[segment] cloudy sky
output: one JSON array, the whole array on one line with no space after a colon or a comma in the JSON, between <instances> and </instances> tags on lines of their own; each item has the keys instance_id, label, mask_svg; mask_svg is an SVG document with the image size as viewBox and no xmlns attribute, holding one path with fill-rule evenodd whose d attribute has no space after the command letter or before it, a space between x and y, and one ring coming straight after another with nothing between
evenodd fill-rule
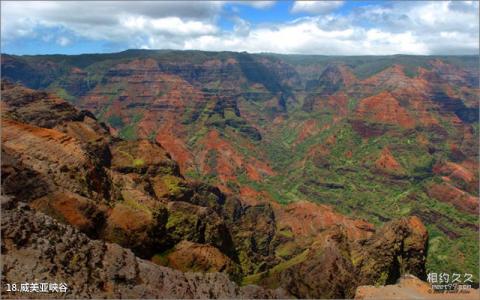
<instances>
[{"instance_id":1,"label":"cloudy sky","mask_svg":"<svg viewBox=\"0 0 480 300\"><path fill-rule=\"evenodd\" d=\"M153 1L65 2L47 2L1 1L1 40L2 52L14 54L35 54L58 53L70 54L120 51L133 48L156 49L194 49L215 51L219 50L307 54L342 55L415 54L479 54L479 1L473 1L423 1L419 2L403 1L392 2L388 1L262 1L158 2Z\"/></svg>"}]
</instances>

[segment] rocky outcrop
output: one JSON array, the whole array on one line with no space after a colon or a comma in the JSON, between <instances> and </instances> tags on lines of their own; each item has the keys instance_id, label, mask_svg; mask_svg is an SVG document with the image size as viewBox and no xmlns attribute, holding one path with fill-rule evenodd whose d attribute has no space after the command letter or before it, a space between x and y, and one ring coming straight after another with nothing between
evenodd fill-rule
<instances>
[{"instance_id":1,"label":"rocky outcrop","mask_svg":"<svg viewBox=\"0 0 480 300\"><path fill-rule=\"evenodd\" d=\"M466 212L473 215L477 215L479 211L480 199L454 186L448 182L444 182L438 185L434 183L428 186L427 191L430 196L443 202L450 203L459 210Z\"/></svg>"},{"instance_id":2,"label":"rocky outcrop","mask_svg":"<svg viewBox=\"0 0 480 300\"><path fill-rule=\"evenodd\" d=\"M384 286L361 286L357 288L354 299L361 300L390 299L394 300L409 299L422 299L426 300L443 299L447 300L450 299L460 299L471 300L479 298L480 294L478 289L468 288L462 290L444 291L433 292L431 284L425 282L412 275L407 275L401 277L395 284Z\"/></svg>"},{"instance_id":3,"label":"rocky outcrop","mask_svg":"<svg viewBox=\"0 0 480 300\"><path fill-rule=\"evenodd\" d=\"M179 168L177 163L171 159L170 155L160 146L147 140L143 140L139 141L119 141L112 144L110 148L112 153L111 169L120 173L156 174L163 174L167 175L180 176Z\"/></svg>"},{"instance_id":4,"label":"rocky outcrop","mask_svg":"<svg viewBox=\"0 0 480 300\"><path fill-rule=\"evenodd\" d=\"M218 273L182 273L138 258L129 250L116 245L97 240L92 240L72 227L60 223L44 214L30 210L26 204L2 197L2 219L1 223L2 235L2 284L26 282L37 283L45 282L56 283L65 282L69 288L66 293L34 294L40 298L172 298L289 298L288 294L280 290L268 290L255 286L240 287L229 280L226 275ZM21 293L10 293L2 289L2 298L16 298L26 296Z\"/></svg>"},{"instance_id":5,"label":"rocky outcrop","mask_svg":"<svg viewBox=\"0 0 480 300\"><path fill-rule=\"evenodd\" d=\"M271 287L281 286L297 298L348 298L353 297L357 286L368 284L384 285L393 283L403 274L413 274L421 278L426 278L425 268L426 248L428 237L426 229L418 218L414 217L391 222L386 224L370 237L349 242L349 235L344 226L335 226L326 230L316 237L315 241L309 248L285 262L281 263L270 270L260 275L259 283Z\"/></svg>"},{"instance_id":6,"label":"rocky outcrop","mask_svg":"<svg viewBox=\"0 0 480 300\"><path fill-rule=\"evenodd\" d=\"M366 240L361 241L352 247L352 259L353 263L361 276L358 276L360 283L371 282L382 285L394 283L402 274L412 274L418 276L419 278L426 279L426 271L425 267L428 236L427 230L418 217L410 217L391 222L386 224L376 232L373 236Z\"/></svg>"},{"instance_id":7,"label":"rocky outcrop","mask_svg":"<svg viewBox=\"0 0 480 300\"><path fill-rule=\"evenodd\" d=\"M6 95L18 95L7 99L7 114L2 121L2 190L18 201L24 201L31 208L46 214L85 233L90 237L112 242L131 250L140 257L154 260L160 253L171 252L172 266L184 270L188 268L193 270L225 272L238 282L244 273L255 271L255 266L274 257L270 243L275 231L275 224L272 211L264 216L264 209L230 209L238 200L228 200L219 189L200 182L188 182L180 173L178 165L158 143L145 140L137 141L123 141L112 137L93 119L73 118L79 113L72 106L46 93L34 91L13 85L5 84L4 89ZM14 102L16 98L30 101L23 107ZM98 145L105 147L105 157L95 150ZM242 264L240 257L247 259L254 265ZM21 122L12 120L14 114ZM51 105L52 101L60 105ZM50 116L59 116L58 120Z\"/></svg>"},{"instance_id":8,"label":"rocky outcrop","mask_svg":"<svg viewBox=\"0 0 480 300\"><path fill-rule=\"evenodd\" d=\"M231 215L232 228L231 232L236 244L236 248L244 274L251 274L263 271L275 265L278 261L275 257L273 244L272 242L276 233L276 222L274 212L269 204L245 205L238 201L232 199L228 204L227 208Z\"/></svg>"},{"instance_id":9,"label":"rocky outcrop","mask_svg":"<svg viewBox=\"0 0 480 300\"><path fill-rule=\"evenodd\" d=\"M452 162L448 162L443 161L438 163L434 165L432 170L434 174L441 175L447 181L452 183L456 186L464 189L468 192L473 193L475 192L479 184L479 180L478 175L474 170L475 163L466 161L462 164Z\"/></svg>"},{"instance_id":10,"label":"rocky outcrop","mask_svg":"<svg viewBox=\"0 0 480 300\"><path fill-rule=\"evenodd\" d=\"M242 272L238 264L233 261L217 248L209 244L200 244L187 241L182 241L166 254L153 257L152 261L167 266L186 272L222 272L228 274L230 278L236 281L240 281Z\"/></svg>"},{"instance_id":11,"label":"rocky outcrop","mask_svg":"<svg viewBox=\"0 0 480 300\"><path fill-rule=\"evenodd\" d=\"M374 123L378 123L398 126L406 128L410 128L415 125L415 121L404 108L400 106L397 100L388 92L384 92L377 95L363 99L359 104L356 111L356 118Z\"/></svg>"},{"instance_id":12,"label":"rocky outcrop","mask_svg":"<svg viewBox=\"0 0 480 300\"><path fill-rule=\"evenodd\" d=\"M12 180L10 176L16 177L23 169L27 172L36 173L45 184L45 188L51 191L58 189L65 189L91 199L108 199L109 184L110 184L102 165L103 158L96 155L88 150L80 141L73 137L53 129L42 128L6 119L2 119L2 152L12 159L5 161L4 167L8 170L4 175L4 190L15 190L19 183ZM43 195L33 195L31 197Z\"/></svg>"},{"instance_id":13,"label":"rocky outcrop","mask_svg":"<svg viewBox=\"0 0 480 300\"><path fill-rule=\"evenodd\" d=\"M318 79L312 80L306 82L305 90L311 94L304 100L303 109L306 111L317 111L328 106L326 105L324 99L330 97L335 98L334 95L342 89L350 86L356 82L356 78L346 66L335 64L329 64L321 73Z\"/></svg>"},{"instance_id":14,"label":"rocky outcrop","mask_svg":"<svg viewBox=\"0 0 480 300\"><path fill-rule=\"evenodd\" d=\"M395 158L388 147L387 147L383 149L378 158L375 162L375 166L377 170L385 174L388 174L401 175L405 173L405 171L401 165Z\"/></svg>"}]
</instances>

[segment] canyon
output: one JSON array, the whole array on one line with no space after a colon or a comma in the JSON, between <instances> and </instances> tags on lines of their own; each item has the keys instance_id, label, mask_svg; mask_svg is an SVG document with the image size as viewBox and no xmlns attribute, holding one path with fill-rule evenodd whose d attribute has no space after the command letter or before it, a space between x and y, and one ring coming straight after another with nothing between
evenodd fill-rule
<instances>
[{"instance_id":1,"label":"canyon","mask_svg":"<svg viewBox=\"0 0 480 300\"><path fill-rule=\"evenodd\" d=\"M38 277L71 279L71 297L278 298L353 298L358 286L395 284L406 273L426 281L427 272L471 272L478 284L478 144L479 74L476 56L424 57L413 56L341 57L160 50L130 50L113 54L22 56L2 55L2 195L2 249L4 277L12 281L23 279L31 263L37 260ZM83 245L80 251L59 252L77 243ZM88 289L85 282L94 281L96 286ZM41 244L44 254L35 249Z\"/></svg>"}]
</instances>

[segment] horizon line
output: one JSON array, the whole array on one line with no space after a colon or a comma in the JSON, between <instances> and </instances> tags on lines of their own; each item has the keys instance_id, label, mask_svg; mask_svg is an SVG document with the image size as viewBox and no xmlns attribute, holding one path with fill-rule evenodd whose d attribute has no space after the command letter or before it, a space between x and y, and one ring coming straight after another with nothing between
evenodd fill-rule
<instances>
[{"instance_id":1,"label":"horizon line","mask_svg":"<svg viewBox=\"0 0 480 300\"><path fill-rule=\"evenodd\" d=\"M22 57L25 56L70 56L93 55L101 55L118 54L130 51L138 51L153 52L157 51L174 52L192 52L219 53L244 53L252 55L274 55L297 56L313 56L336 57L363 57L400 56L421 56L425 57L442 56L480 56L480 52L475 54L407 54L403 53L389 54L362 54L357 55L353 54L343 55L339 54L335 55L325 54L321 54L291 53L262 52L235 51L227 50L211 50L189 49L148 49L134 48L130 48L121 51L107 52L89 52L74 54L59 53L37 54L16 54L12 53L0 52L1 55L18 56Z\"/></svg>"}]
</instances>

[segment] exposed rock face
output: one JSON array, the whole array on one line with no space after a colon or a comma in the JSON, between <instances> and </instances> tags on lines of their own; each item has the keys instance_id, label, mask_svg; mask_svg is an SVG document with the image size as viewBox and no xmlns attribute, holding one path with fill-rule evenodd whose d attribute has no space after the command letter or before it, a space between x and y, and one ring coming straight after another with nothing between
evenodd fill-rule
<instances>
[{"instance_id":1,"label":"exposed rock face","mask_svg":"<svg viewBox=\"0 0 480 300\"><path fill-rule=\"evenodd\" d=\"M165 265L186 272L223 272L227 274L232 278L238 280L241 278L241 271L239 266L217 248L208 244L199 244L186 241L182 241L176 245L172 251L167 255L163 261L159 257L158 264ZM156 262L155 257L152 261Z\"/></svg>"},{"instance_id":2,"label":"exposed rock face","mask_svg":"<svg viewBox=\"0 0 480 300\"><path fill-rule=\"evenodd\" d=\"M93 237L98 237L102 230L107 209L106 206L100 205L89 199L68 191L56 191L52 193L36 199L31 202L30 206L35 209L55 217L65 223L70 224L82 231Z\"/></svg>"},{"instance_id":3,"label":"exposed rock face","mask_svg":"<svg viewBox=\"0 0 480 300\"><path fill-rule=\"evenodd\" d=\"M410 273L422 278L426 277L425 268L426 246L428 235L425 228L418 218L413 217L388 223L369 238L351 241L344 226L332 227L318 235L312 246L289 261L274 268L262 276L261 283L271 287L280 286L284 287L293 295L300 298L348 298L353 297L357 286L369 282L381 285L394 283L401 274Z\"/></svg>"},{"instance_id":4,"label":"exposed rock face","mask_svg":"<svg viewBox=\"0 0 480 300\"><path fill-rule=\"evenodd\" d=\"M387 299L397 300L404 299L423 299L427 300L442 299L471 299L471 300L479 298L480 294L478 289L467 289L450 293L432 293L431 285L423 281L412 275L408 275L401 278L396 284L384 286L361 286L357 288L355 295L355 299L361 300Z\"/></svg>"},{"instance_id":5,"label":"exposed rock face","mask_svg":"<svg viewBox=\"0 0 480 300\"><path fill-rule=\"evenodd\" d=\"M87 151L77 139L56 130L37 127L5 119L2 122L2 151L10 156L13 160L17 159L26 168L41 175L41 179L50 183L46 186L51 189L60 188L66 189L83 196L95 199L108 198L109 183L98 157ZM15 176L17 166L13 165L11 174L8 170L5 177L7 181L5 189L15 189L19 182L9 181L9 176ZM64 176L67 172L71 176Z\"/></svg>"},{"instance_id":6,"label":"exposed rock face","mask_svg":"<svg viewBox=\"0 0 480 300\"><path fill-rule=\"evenodd\" d=\"M375 165L378 170L383 173L388 174L398 174L396 175L404 174L405 172L402 167L395 158L392 154L390 150L388 148L384 148L381 153L379 157L375 162Z\"/></svg>"},{"instance_id":7,"label":"exposed rock face","mask_svg":"<svg viewBox=\"0 0 480 300\"><path fill-rule=\"evenodd\" d=\"M418 217L412 217L390 222L385 225L369 239L360 243L353 247L353 261L361 276L359 276L361 284L373 281L378 284L390 284L396 281L399 277L399 275L409 273L426 280L426 276L425 263L428 234L426 229Z\"/></svg>"},{"instance_id":8,"label":"exposed rock face","mask_svg":"<svg viewBox=\"0 0 480 300\"><path fill-rule=\"evenodd\" d=\"M479 210L479 202L478 198L474 197L467 192L463 191L460 189L447 182L440 184L433 184L429 187L428 191L429 195L438 200L444 202L453 204L457 208L462 211L466 212L473 215L477 215Z\"/></svg>"},{"instance_id":9,"label":"exposed rock face","mask_svg":"<svg viewBox=\"0 0 480 300\"><path fill-rule=\"evenodd\" d=\"M401 107L396 99L392 95L387 92L385 92L374 96L363 99L359 104L356 113L359 119L370 121L373 123L378 123L402 126L400 127L410 128L414 126L415 122L405 109Z\"/></svg>"},{"instance_id":10,"label":"exposed rock face","mask_svg":"<svg viewBox=\"0 0 480 300\"><path fill-rule=\"evenodd\" d=\"M51 120L46 123L35 115L36 110L42 115L47 108L55 115L76 115L77 111L67 104L55 99L61 105L50 107L52 96L5 84L5 94L17 93L20 99L32 99L26 110L14 122L8 114L2 121L2 190L14 198L7 205L10 218L5 219L5 254L29 256L25 263L40 259L33 276L73 276L73 297L201 297L209 293L207 297L277 297L287 295L254 287L239 288L217 272L227 273L231 280L255 283L274 288L281 287L296 297L331 297L352 296L354 288L359 284L386 283L396 279L405 270L423 277L426 233L417 219L397 221L376 233L371 224L340 215L327 206L302 201L283 206L274 201L261 199L247 201L223 194L218 188L199 182L189 181L181 175L178 165L158 143L146 140L126 141L112 138L94 118ZM25 275L26 266L10 267L12 260L8 260L7 279L16 280ZM203 271L211 275L186 275L148 263L141 258L184 271ZM6 107L11 114L16 111L15 101L11 100ZM13 228L16 218L25 224L17 229ZM72 227L93 238L106 241L91 241ZM326 280L335 273L339 274L338 281ZM16 202L25 202L20 209L14 207ZM170 278L179 278L178 288ZM46 270L53 268L59 269L56 274ZM19 183L32 189L19 189ZM93 280L95 287L84 286ZM16 243L17 234L25 236ZM256 195L243 192L245 198ZM35 242L51 239L50 243ZM75 249L66 249L71 245L77 245ZM39 127L45 123L51 128ZM318 273L325 279L318 280ZM53 221L41 212L57 220Z\"/></svg>"},{"instance_id":11,"label":"exposed rock face","mask_svg":"<svg viewBox=\"0 0 480 300\"><path fill-rule=\"evenodd\" d=\"M374 226L364 220L356 219L352 219L337 213L331 207L324 205L320 205L307 201L299 201L294 203L289 204L285 208L281 207L275 206L275 211L278 222L281 229L290 231L294 236L309 236L314 237L329 228L341 225L346 231L348 238L351 240L363 239L369 237L375 230Z\"/></svg>"},{"instance_id":12,"label":"exposed rock face","mask_svg":"<svg viewBox=\"0 0 480 300\"><path fill-rule=\"evenodd\" d=\"M310 111L319 110L324 106L328 106L336 108L339 108L338 103L337 106L334 100L328 103L323 103L325 98L334 99L338 100L340 98L346 95L340 92L340 90L345 87L349 87L356 82L356 78L346 66L335 64L329 64L320 75L318 79L307 81L305 90L313 93L305 99L303 106L303 110Z\"/></svg>"},{"instance_id":13,"label":"exposed rock face","mask_svg":"<svg viewBox=\"0 0 480 300\"><path fill-rule=\"evenodd\" d=\"M166 250L184 239L204 243L210 243L234 257L229 231L223 219L211 208L201 206L224 201L224 196L216 189L188 183L180 174L178 165L160 145L145 140L137 142L121 141L112 138L95 120L77 119L70 117L79 115L78 111L65 102L48 94L4 83L2 92L8 97L5 103L6 115L2 121L2 146L3 190L8 194L28 202L30 206L78 228L95 238L99 237L132 249L135 253L144 257L150 257L158 251ZM28 105L23 106L16 104L15 99L29 99ZM11 120L17 114L22 123ZM101 145L105 151L97 151ZM58 120L50 116L59 116ZM185 202L190 201L200 205ZM56 105L52 105L53 98ZM25 186L32 188L25 190Z\"/></svg>"},{"instance_id":14,"label":"exposed rock face","mask_svg":"<svg viewBox=\"0 0 480 300\"><path fill-rule=\"evenodd\" d=\"M238 298L287 298L288 294L279 290L267 290L254 286L239 287L228 279L226 275L218 273L183 273L137 258L132 252L117 245L90 239L70 226L62 224L43 214L29 209L25 204L8 199L2 198L2 283L39 282L65 282L68 286L67 293L34 294L40 298ZM9 293L2 289L2 298L14 298L26 296L20 293Z\"/></svg>"},{"instance_id":15,"label":"exposed rock face","mask_svg":"<svg viewBox=\"0 0 480 300\"><path fill-rule=\"evenodd\" d=\"M293 295L299 298L346 298L351 297L352 292L357 284L357 279L355 269L350 260L348 253L347 235L343 232L344 228L339 227L332 229L327 233L318 236L318 242L312 245L313 246L292 259L292 265L286 264L285 269L280 269L279 272L270 279L272 282L279 281L281 286L286 286L287 290Z\"/></svg>"},{"instance_id":16,"label":"exposed rock face","mask_svg":"<svg viewBox=\"0 0 480 300\"><path fill-rule=\"evenodd\" d=\"M166 227L166 231L172 243L175 244L184 239L195 242L206 243L215 246L220 249L225 253L231 253L232 244L229 229L222 218L210 208L193 205L187 202L173 201L168 204L169 218Z\"/></svg>"},{"instance_id":17,"label":"exposed rock face","mask_svg":"<svg viewBox=\"0 0 480 300\"><path fill-rule=\"evenodd\" d=\"M278 262L274 254L273 240L276 233L276 222L274 212L269 204L245 205L239 202L233 202L229 208L232 215L232 234L237 242L236 247L239 254L239 259L245 274L252 274L261 271L274 265Z\"/></svg>"},{"instance_id":18,"label":"exposed rock face","mask_svg":"<svg viewBox=\"0 0 480 300\"><path fill-rule=\"evenodd\" d=\"M7 109L5 115L20 122L32 124L40 127L51 128L64 121L82 121L86 115L79 112L72 106L61 99L45 92L38 92L15 85L6 81L2 81L2 100Z\"/></svg>"},{"instance_id":19,"label":"exposed rock face","mask_svg":"<svg viewBox=\"0 0 480 300\"><path fill-rule=\"evenodd\" d=\"M159 173L180 176L180 172L177 164L163 148L146 140L142 140L140 141L120 141L115 143L110 147L112 152L112 160L111 165L112 169L120 173L125 173L152 174Z\"/></svg>"}]
</instances>

